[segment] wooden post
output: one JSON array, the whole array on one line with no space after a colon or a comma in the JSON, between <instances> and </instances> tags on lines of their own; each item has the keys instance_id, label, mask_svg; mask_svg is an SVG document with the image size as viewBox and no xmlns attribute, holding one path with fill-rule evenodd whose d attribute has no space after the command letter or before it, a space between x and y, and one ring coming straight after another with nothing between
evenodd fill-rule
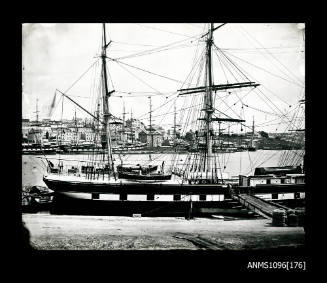
<instances>
[{"instance_id":1,"label":"wooden post","mask_svg":"<svg viewBox=\"0 0 327 283\"><path fill-rule=\"evenodd\" d=\"M189 219L193 219L193 215L192 214L193 210L192 195L190 195L189 209L188 214L186 219L189 220Z\"/></svg>"}]
</instances>

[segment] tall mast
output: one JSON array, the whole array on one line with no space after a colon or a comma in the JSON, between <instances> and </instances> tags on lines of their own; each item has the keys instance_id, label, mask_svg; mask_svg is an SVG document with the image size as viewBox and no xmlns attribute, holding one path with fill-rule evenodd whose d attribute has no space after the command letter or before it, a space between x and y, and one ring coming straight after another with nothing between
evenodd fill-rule
<instances>
[{"instance_id":1,"label":"tall mast","mask_svg":"<svg viewBox=\"0 0 327 283\"><path fill-rule=\"evenodd\" d=\"M213 84L212 67L212 55L213 35L213 31L218 29L225 25L225 23L218 26L214 28L213 23L211 23L208 32L201 37L206 36L206 63L205 84L204 86L200 86L182 89L179 89L179 95L183 95L199 93L205 93L204 98L204 103L202 111L205 111L204 117L197 118L204 121L203 128L201 128L201 137L205 138L206 145L203 165L204 165L206 174L206 178L209 178L208 173L213 171L213 154L212 150L213 142L213 132L212 123L213 121L224 122L246 122L242 119L227 118L223 117L219 118L215 117L212 117L214 111L213 102L212 91L225 91L229 89L233 89L249 87L256 87L260 85L250 81L233 83L221 84ZM201 161L202 164L202 158Z\"/></svg>"},{"instance_id":2,"label":"tall mast","mask_svg":"<svg viewBox=\"0 0 327 283\"><path fill-rule=\"evenodd\" d=\"M211 22L206 43L207 49L206 53L206 57L207 79L207 85L205 95L204 104L205 102L204 109L205 113L206 133L206 140L207 148L206 156L207 154L206 163L206 173L211 172L212 158L212 129L212 120L211 122L213 112L214 112L212 101L212 67L211 52L211 48L213 41L213 35L212 37L213 29L213 24Z\"/></svg>"},{"instance_id":3,"label":"tall mast","mask_svg":"<svg viewBox=\"0 0 327 283\"><path fill-rule=\"evenodd\" d=\"M109 99L111 92L108 91L107 77L106 62L106 49L109 45L111 43L110 41L107 45L106 40L106 36L105 23L103 23L103 41L102 54L101 54L103 70L102 71L104 88L103 91L103 105L104 125L104 129L106 141L106 145L108 152L108 162L109 168L111 172L114 172L114 167L112 155L111 144L111 136L109 124L109 115L110 117L109 110L108 99Z\"/></svg>"}]
</instances>

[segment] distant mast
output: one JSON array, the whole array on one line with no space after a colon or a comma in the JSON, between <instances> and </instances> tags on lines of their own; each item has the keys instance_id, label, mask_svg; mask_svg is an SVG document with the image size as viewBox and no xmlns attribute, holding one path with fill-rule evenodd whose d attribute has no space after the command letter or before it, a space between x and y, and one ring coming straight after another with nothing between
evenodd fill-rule
<instances>
[{"instance_id":1,"label":"distant mast","mask_svg":"<svg viewBox=\"0 0 327 283\"><path fill-rule=\"evenodd\" d=\"M125 147L125 113L126 115L125 110L125 103L123 100L123 119L122 130L123 138L122 136L123 140L123 144Z\"/></svg>"},{"instance_id":2,"label":"distant mast","mask_svg":"<svg viewBox=\"0 0 327 283\"><path fill-rule=\"evenodd\" d=\"M40 127L39 118L39 114L38 116L39 111L38 110L38 99L36 99L36 111L33 113L36 113L36 121L34 125L36 128L33 130L35 138L35 142L40 142L42 145L42 138L40 132L41 134L40 130L39 125Z\"/></svg>"},{"instance_id":3,"label":"distant mast","mask_svg":"<svg viewBox=\"0 0 327 283\"><path fill-rule=\"evenodd\" d=\"M123 114L122 129L122 137L123 145L125 148L126 140L127 142L126 133L126 114L128 114L125 110L125 102L123 99L123 111L122 116Z\"/></svg>"},{"instance_id":4,"label":"distant mast","mask_svg":"<svg viewBox=\"0 0 327 283\"><path fill-rule=\"evenodd\" d=\"M253 147L253 143L254 133L254 117L253 115L252 129L251 143L251 147Z\"/></svg>"},{"instance_id":5,"label":"distant mast","mask_svg":"<svg viewBox=\"0 0 327 283\"><path fill-rule=\"evenodd\" d=\"M75 126L76 134L76 139L75 144L77 145L79 143L78 134L78 126L77 122L76 109L75 110L75 120L74 118L75 122Z\"/></svg>"},{"instance_id":6,"label":"distant mast","mask_svg":"<svg viewBox=\"0 0 327 283\"><path fill-rule=\"evenodd\" d=\"M132 144L134 144L134 138L133 123L133 116L132 107L131 109L131 113L130 111L131 115L131 134Z\"/></svg>"},{"instance_id":7,"label":"distant mast","mask_svg":"<svg viewBox=\"0 0 327 283\"><path fill-rule=\"evenodd\" d=\"M40 124L39 123L39 117L38 112L39 114L38 107L38 99L36 99L36 111L33 113L36 113L36 125Z\"/></svg>"},{"instance_id":8,"label":"distant mast","mask_svg":"<svg viewBox=\"0 0 327 283\"><path fill-rule=\"evenodd\" d=\"M150 117L149 115L150 123L150 138L151 136L150 145L151 150L153 147L153 138L152 123L152 107L151 96L149 96L149 100L150 112Z\"/></svg>"}]
</instances>

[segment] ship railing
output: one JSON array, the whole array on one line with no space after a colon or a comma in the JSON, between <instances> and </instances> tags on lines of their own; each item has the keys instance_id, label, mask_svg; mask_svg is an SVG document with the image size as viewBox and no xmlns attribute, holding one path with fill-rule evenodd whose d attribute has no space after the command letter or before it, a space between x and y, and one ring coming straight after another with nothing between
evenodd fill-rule
<instances>
[{"instance_id":1,"label":"ship railing","mask_svg":"<svg viewBox=\"0 0 327 283\"><path fill-rule=\"evenodd\" d=\"M67 175L79 173L80 169L76 166L62 165L60 164L56 166L47 166L47 172L50 173L56 174Z\"/></svg>"},{"instance_id":2,"label":"ship railing","mask_svg":"<svg viewBox=\"0 0 327 283\"><path fill-rule=\"evenodd\" d=\"M47 166L47 172L53 174L61 175L66 176L71 176L84 177L90 179L99 179L107 177L109 173L109 168L106 166L102 166L102 167L90 165L85 166L81 165L80 166L68 165L64 165L60 165L51 167Z\"/></svg>"},{"instance_id":3,"label":"ship railing","mask_svg":"<svg viewBox=\"0 0 327 283\"><path fill-rule=\"evenodd\" d=\"M214 178L189 178L187 180L189 184L218 184L222 185L226 184L226 183L224 179Z\"/></svg>"}]
</instances>

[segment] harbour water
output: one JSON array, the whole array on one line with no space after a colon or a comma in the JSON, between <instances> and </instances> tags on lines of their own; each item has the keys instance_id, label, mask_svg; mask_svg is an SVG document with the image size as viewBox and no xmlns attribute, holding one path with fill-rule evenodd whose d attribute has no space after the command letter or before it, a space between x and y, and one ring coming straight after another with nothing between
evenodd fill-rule
<instances>
[{"instance_id":1,"label":"harbour water","mask_svg":"<svg viewBox=\"0 0 327 283\"><path fill-rule=\"evenodd\" d=\"M223 172L227 173L231 176L246 175L250 175L254 173L255 167L273 166L277 166L281 156L288 151L276 150L258 150L253 152L245 151L241 152L225 153L219 154L219 165ZM32 185L45 186L42 178L46 171L46 162L42 156L32 155L22 155L22 186ZM119 156L119 155L114 154L114 162L116 166L122 162L125 164L139 164L146 163L160 165L165 161L165 168L168 168L173 162L175 155L173 154L124 154ZM68 155L59 154L55 155L49 155L46 157L56 165L60 159L64 160L64 164L70 166L82 165L91 160L91 155L86 154L74 155ZM176 156L176 164L183 165L186 159L186 154ZM94 161L100 161L103 156L94 157ZM302 161L294 165L300 165Z\"/></svg>"}]
</instances>

